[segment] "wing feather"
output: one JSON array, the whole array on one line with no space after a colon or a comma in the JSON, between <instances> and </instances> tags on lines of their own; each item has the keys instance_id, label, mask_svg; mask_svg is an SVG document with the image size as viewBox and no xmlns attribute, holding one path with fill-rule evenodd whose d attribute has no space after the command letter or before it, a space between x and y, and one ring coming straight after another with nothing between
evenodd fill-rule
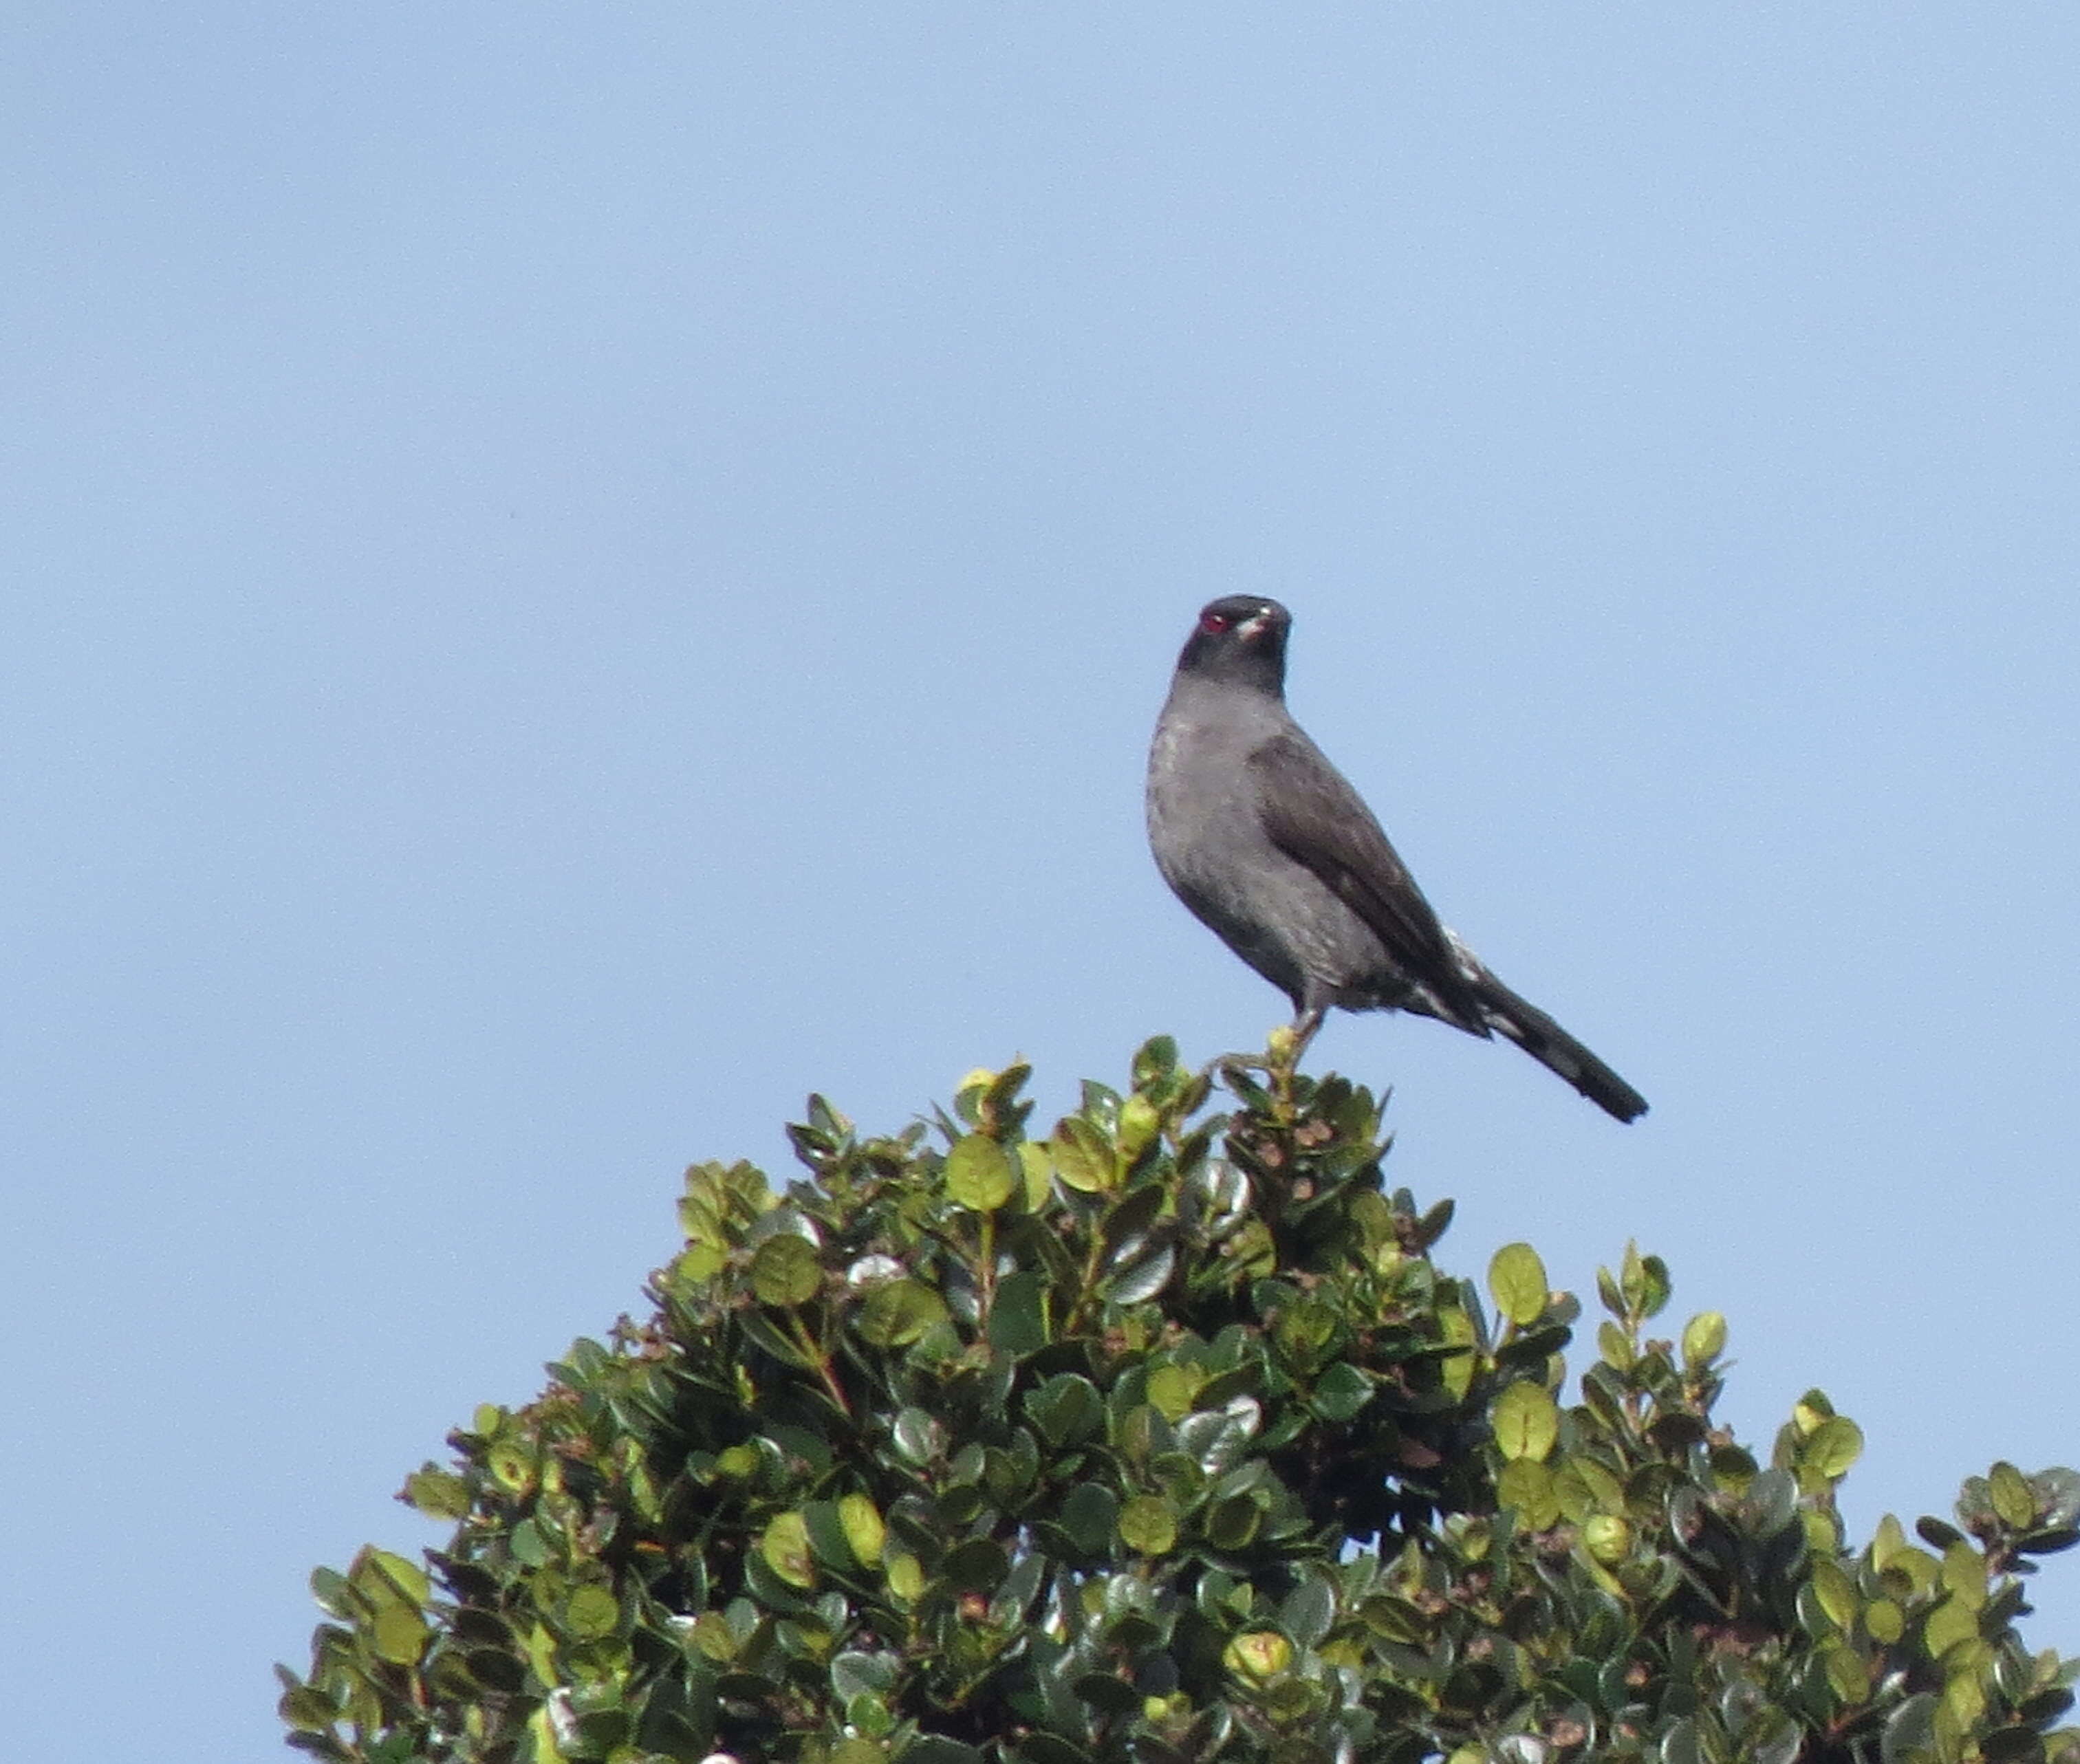
<instances>
[{"instance_id":1,"label":"wing feather","mask_svg":"<svg viewBox=\"0 0 2080 1764\"><path fill-rule=\"evenodd\" d=\"M1478 995L1460 967L1445 929L1359 794L1310 741L1296 732L1277 735L1252 752L1246 763L1255 785L1260 823L1277 848L1317 877L1374 932L1399 973L1427 988L1458 1027L1485 1037L1490 1030Z\"/></svg>"}]
</instances>

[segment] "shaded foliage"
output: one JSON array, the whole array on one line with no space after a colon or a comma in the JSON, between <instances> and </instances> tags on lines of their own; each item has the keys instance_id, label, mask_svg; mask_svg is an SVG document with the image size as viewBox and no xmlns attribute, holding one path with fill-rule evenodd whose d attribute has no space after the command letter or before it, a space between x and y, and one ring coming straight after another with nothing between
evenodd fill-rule
<instances>
[{"instance_id":1,"label":"shaded foliage","mask_svg":"<svg viewBox=\"0 0 2080 1764\"><path fill-rule=\"evenodd\" d=\"M749 1165L695 1167L680 1205L685 1247L650 1283L651 1315L574 1347L531 1405L482 1410L405 1497L455 1530L422 1566L374 1548L312 1582L324 1612L307 1679L283 1670L291 1743L329 1760L790 1760L803 1764L1198 1764L1201 1760L1548 1760L2080 1761L2080 1737L2057 1728L2077 1665L2025 1649L2014 1628L2032 1558L2075 1542L2080 1477L1999 1465L1966 1485L1956 1527L1924 1519L1917 1544L1890 1518L1859 1548L1844 1539L1835 1490L1862 1447L1856 1426L1809 1393L1763 1462L1713 1423L1726 1326L1706 1313L1666 1342L1649 1333L1671 1295L1662 1263L1632 1250L1599 1280L1598 1352L1566 1402L1563 1357L1580 1313L1524 1244L1498 1253L1482 1293L1430 1259L1451 1212L1384 1189L1379 1104L1344 1079L1227 1062L1228 1114L1205 1114L1211 1087L1160 1038L1140 1050L1124 1096L1095 1084L1050 1134L1029 1136L1025 1067L975 1075L933 1125L870 1139L818 1098L790 1135L811 1175L780 1192Z\"/></svg>"}]
</instances>

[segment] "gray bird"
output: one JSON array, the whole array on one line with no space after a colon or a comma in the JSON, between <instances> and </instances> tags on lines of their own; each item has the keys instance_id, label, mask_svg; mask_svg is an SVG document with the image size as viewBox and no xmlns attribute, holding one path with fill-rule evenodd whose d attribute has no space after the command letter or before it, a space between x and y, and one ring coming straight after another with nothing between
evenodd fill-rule
<instances>
[{"instance_id":1,"label":"gray bird","mask_svg":"<svg viewBox=\"0 0 2080 1764\"><path fill-rule=\"evenodd\" d=\"M1476 1037L1505 1036L1621 1122L1646 1112L1647 1102L1603 1061L1495 978L1439 919L1357 792L1293 720L1283 698L1290 613L1267 597L1231 595L1208 604L1185 646L1151 743L1146 802L1150 844L1160 871L1185 905L1248 964L1291 997L1300 1046L1313 1036L1328 1008L1404 1010L1433 1017Z\"/></svg>"}]
</instances>

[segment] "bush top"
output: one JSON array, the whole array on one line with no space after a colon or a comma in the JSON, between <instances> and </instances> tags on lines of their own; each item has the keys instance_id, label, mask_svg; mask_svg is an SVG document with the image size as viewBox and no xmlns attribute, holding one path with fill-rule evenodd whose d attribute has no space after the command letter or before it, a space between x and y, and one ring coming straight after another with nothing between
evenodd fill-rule
<instances>
[{"instance_id":1,"label":"bush top","mask_svg":"<svg viewBox=\"0 0 2080 1764\"><path fill-rule=\"evenodd\" d=\"M790 1137L809 1175L781 1190L749 1164L694 1166L679 1206L684 1247L650 1281L648 1314L572 1348L535 1403L482 1410L405 1497L456 1529L424 1568L374 1548L312 1582L324 1611L308 1679L283 1671L291 1744L333 1760L782 1759L822 1764L1454 1759L2007 1761L2080 1758L2080 1737L2058 1729L2074 1666L2025 1649L2014 1628L2033 1559L2075 1541L2080 1477L1999 1465L1966 1485L1956 1527L1924 1520L1918 1545L1889 1518L1860 1550L1844 1538L1835 1494L1862 1439L1818 1391L1802 1400L1765 1463L1713 1423L1727 1325L1705 1313L1666 1341L1650 1331L1671 1297L1667 1268L1633 1249L1599 1280L1598 1351L1566 1402L1564 1355L1580 1313L1525 1244L1497 1253L1482 1293L1432 1260L1452 1210L1386 1188L1379 1104L1364 1087L1270 1062L1220 1063L1227 1112L1207 1113L1214 1086L1159 1037L1139 1051L1125 1092L1087 1083L1080 1108L1043 1136L1030 1133L1025 1066L974 1074L931 1124L869 1138L817 1097Z\"/></svg>"}]
</instances>

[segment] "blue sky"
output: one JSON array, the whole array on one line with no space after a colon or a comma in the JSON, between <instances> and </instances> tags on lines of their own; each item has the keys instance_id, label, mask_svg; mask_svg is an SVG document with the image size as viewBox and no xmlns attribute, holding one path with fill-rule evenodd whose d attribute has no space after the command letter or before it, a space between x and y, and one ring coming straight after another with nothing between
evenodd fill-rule
<instances>
[{"instance_id":1,"label":"blue sky","mask_svg":"<svg viewBox=\"0 0 2080 1764\"><path fill-rule=\"evenodd\" d=\"M1395 1091L1394 1179L1461 1207L1443 1259L1470 1272L1522 1237L1578 1292L1633 1238L1671 1262L1680 1310L1725 1309L1738 1362L1726 1412L1759 1444L1812 1384L1866 1429L1851 1519L1944 1511L1966 1473L2080 1460L2070 1098L2076 1021L2076 639L2080 17L2067 8L612 6L107 7L27 1L0 27L6 643L0 647L1 1133L11 1239L0 1684L20 1756L82 1760L137 1735L170 1761L274 1757L271 1660L306 1657L310 1566L434 1539L388 1497L479 1401L523 1401L574 1335L602 1331L669 1253L680 1168L711 1155L785 1164L781 1125L815 1088L870 1127L900 1126L975 1066L1025 1054L1049 1109L1164 1029L1194 1059L1258 1044L1284 1004L1168 899L1143 848L1139 791L1147 734L1193 610L1218 593L1271 592L1293 606L1294 708L1374 805L1447 920L1650 1096L1654 1113L1621 1129L1522 1057L1405 1019L1339 1017L1311 1058ZM2053 1560L2028 1635L2080 1652L2080 1565Z\"/></svg>"}]
</instances>

